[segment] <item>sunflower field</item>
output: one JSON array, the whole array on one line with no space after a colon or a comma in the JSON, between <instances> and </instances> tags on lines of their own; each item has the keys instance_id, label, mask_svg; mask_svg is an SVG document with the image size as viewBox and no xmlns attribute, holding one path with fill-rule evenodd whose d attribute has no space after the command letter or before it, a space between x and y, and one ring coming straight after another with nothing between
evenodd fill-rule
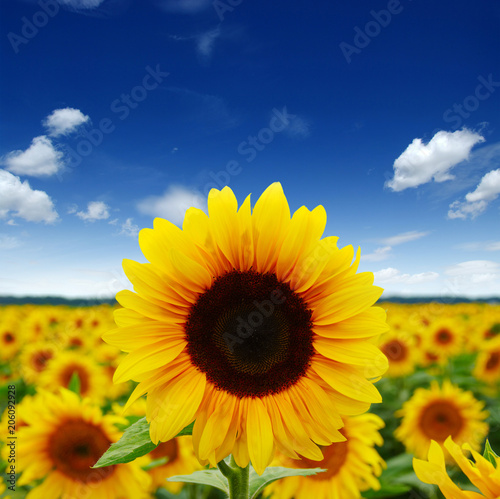
<instances>
[{"instance_id":1,"label":"sunflower field","mask_svg":"<svg viewBox=\"0 0 500 499\"><path fill-rule=\"evenodd\" d=\"M428 455L432 440L443 443L451 435L454 446L448 441L446 476L450 477L448 497L499 497L499 468L489 470L491 483L472 465L455 460L448 455L460 457L462 443L473 452L479 470L484 449L500 449L500 405L497 398L500 381L500 306L481 303L453 304L399 304L382 302L390 329L379 338L379 346L389 360L388 372L376 383L383 401L372 405L368 413L347 418L342 432L348 439L324 449L324 460L320 462L305 458L298 462L279 453L275 459L278 465L295 468L326 468L326 472L311 476L295 476L275 481L259 493L279 498L298 497L437 498L442 496L436 485L424 483L430 476ZM68 497L126 498L155 497L225 497L221 491L205 485L166 481L167 477L187 474L203 469L192 450L191 436L183 436L160 444L149 453L129 463L88 471L111 444L119 439L124 429L147 414L144 398L137 400L123 416L123 407L136 384L129 381L113 385L113 375L124 353L100 339L102 334L114 328L113 307L108 305L80 308L57 306L11 305L0 308L2 443L2 497L56 498L66 483L71 485ZM18 476L16 490L8 490L10 462L15 463ZM9 394L15 394L15 419L9 419ZM434 453L438 464L441 448L438 444ZM486 451L486 460L495 454ZM14 434L8 435L13 422Z\"/></svg>"},{"instance_id":2,"label":"sunflower field","mask_svg":"<svg viewBox=\"0 0 500 499\"><path fill-rule=\"evenodd\" d=\"M195 207L186 211L183 230L163 218L154 219L154 229L142 229L138 241L149 263L123 260L123 267L134 288L116 293L117 306L78 308L59 306L3 306L0 317L3 497L38 499L135 499L157 497L255 499L266 496L278 499L436 498L457 499L500 498L500 460L494 450L500 448L498 391L500 384L500 305L482 303L405 305L379 302L383 290L375 285L372 272L357 273L360 253L351 246L337 248L337 237L321 237L327 221L324 207L298 209L292 216L280 183L274 183L266 189L251 211L249 196L237 211L237 200L231 189L211 190L208 200L209 216Z\"/></svg>"}]
</instances>

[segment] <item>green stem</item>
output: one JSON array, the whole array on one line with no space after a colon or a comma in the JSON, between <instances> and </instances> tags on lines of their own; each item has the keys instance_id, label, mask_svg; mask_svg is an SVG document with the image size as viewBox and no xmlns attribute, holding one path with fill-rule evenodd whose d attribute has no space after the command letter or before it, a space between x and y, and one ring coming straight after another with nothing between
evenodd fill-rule
<instances>
[{"instance_id":1,"label":"green stem","mask_svg":"<svg viewBox=\"0 0 500 499\"><path fill-rule=\"evenodd\" d=\"M227 478L229 486L229 499L249 499L249 465L245 468L240 468L236 463L233 456L231 456L231 461L229 465L223 460L218 463L218 467L222 474Z\"/></svg>"}]
</instances>

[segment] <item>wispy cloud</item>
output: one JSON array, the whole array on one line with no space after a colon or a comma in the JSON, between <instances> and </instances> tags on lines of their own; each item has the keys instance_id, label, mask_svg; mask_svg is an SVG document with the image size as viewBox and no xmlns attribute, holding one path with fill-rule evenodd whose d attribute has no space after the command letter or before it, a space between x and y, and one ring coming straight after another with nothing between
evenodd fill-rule
<instances>
[{"instance_id":1,"label":"wispy cloud","mask_svg":"<svg viewBox=\"0 0 500 499\"><path fill-rule=\"evenodd\" d=\"M56 137L63 135L69 135L78 129L81 125L90 121L89 116L85 115L78 109L67 107L69 108L56 109L42 122L44 127L48 128L49 135Z\"/></svg>"},{"instance_id":2,"label":"wispy cloud","mask_svg":"<svg viewBox=\"0 0 500 499\"><path fill-rule=\"evenodd\" d=\"M109 206L105 203L101 201L93 201L88 203L87 210L78 212L76 214L78 217L85 221L93 222L97 220L101 220L108 219L110 215L109 212Z\"/></svg>"},{"instance_id":3,"label":"wispy cloud","mask_svg":"<svg viewBox=\"0 0 500 499\"><path fill-rule=\"evenodd\" d=\"M9 171L17 175L25 175L39 177L50 176L56 174L64 168L63 153L54 146L49 137L43 135L34 138L30 146L24 151L21 150L13 151L4 156L1 161Z\"/></svg>"},{"instance_id":4,"label":"wispy cloud","mask_svg":"<svg viewBox=\"0 0 500 499\"><path fill-rule=\"evenodd\" d=\"M119 233L119 234L124 235L131 237L137 237L139 233L139 226L135 224L132 223L133 219L131 218L127 218L125 222L121 225L121 229Z\"/></svg>"},{"instance_id":5,"label":"wispy cloud","mask_svg":"<svg viewBox=\"0 0 500 499\"><path fill-rule=\"evenodd\" d=\"M208 30L197 34L184 36L176 35L169 35L170 39L180 42L189 42L193 43L200 62L205 65L210 62L214 49L216 40L221 37L222 31L220 25Z\"/></svg>"},{"instance_id":6,"label":"wispy cloud","mask_svg":"<svg viewBox=\"0 0 500 499\"><path fill-rule=\"evenodd\" d=\"M380 247L375 249L373 253L366 254L361 256L362 261L380 261L385 260L389 258L391 254L392 248L391 246L387 246L383 247Z\"/></svg>"},{"instance_id":7,"label":"wispy cloud","mask_svg":"<svg viewBox=\"0 0 500 499\"><path fill-rule=\"evenodd\" d=\"M197 14L204 11L212 5L213 0L158 0L157 4L164 10L168 12L176 13L191 14Z\"/></svg>"},{"instance_id":8,"label":"wispy cloud","mask_svg":"<svg viewBox=\"0 0 500 499\"><path fill-rule=\"evenodd\" d=\"M403 274L400 270L390 267L376 272L374 272L375 284L393 284L397 283L412 284L418 284L435 280L439 277L438 273L430 271L416 274Z\"/></svg>"},{"instance_id":9,"label":"wispy cloud","mask_svg":"<svg viewBox=\"0 0 500 499\"><path fill-rule=\"evenodd\" d=\"M400 191L410 188L414 188L432 181L443 182L455 178L450 172L452 168L467 159L473 146L486 140L480 134L466 129L453 132L438 131L426 145L420 138L414 139L404 152L396 159L393 166L395 176L384 185L394 191Z\"/></svg>"},{"instance_id":10,"label":"wispy cloud","mask_svg":"<svg viewBox=\"0 0 500 499\"><path fill-rule=\"evenodd\" d=\"M286 128L284 129L284 133L290 137L296 139L304 139L308 137L311 133L311 125L310 121L305 119L298 116L294 116L290 121Z\"/></svg>"},{"instance_id":11,"label":"wispy cloud","mask_svg":"<svg viewBox=\"0 0 500 499\"><path fill-rule=\"evenodd\" d=\"M397 235L381 239L380 240L381 243L390 246L394 246L416 240L426 236L430 234L430 232L414 231L409 231Z\"/></svg>"},{"instance_id":12,"label":"wispy cloud","mask_svg":"<svg viewBox=\"0 0 500 499\"><path fill-rule=\"evenodd\" d=\"M0 170L0 218L5 218L9 216L19 217L31 222L38 222L53 223L58 219L58 215L54 207L54 204L46 192L32 189L27 181L21 182L20 178L4 170Z\"/></svg>"},{"instance_id":13,"label":"wispy cloud","mask_svg":"<svg viewBox=\"0 0 500 499\"><path fill-rule=\"evenodd\" d=\"M142 214L149 215L155 217L162 217L179 226L182 224L186 210L191 207L195 207L201 209L206 209L206 199L201 196L198 192L178 185L171 185L162 196L150 196L138 202L137 207L138 211Z\"/></svg>"},{"instance_id":14,"label":"wispy cloud","mask_svg":"<svg viewBox=\"0 0 500 499\"><path fill-rule=\"evenodd\" d=\"M487 260L471 260L448 266L445 270L445 274L450 277L448 282L449 286L457 295L464 294L476 295L478 294L485 295L489 293L492 295L500 295L500 263Z\"/></svg>"},{"instance_id":15,"label":"wispy cloud","mask_svg":"<svg viewBox=\"0 0 500 499\"><path fill-rule=\"evenodd\" d=\"M392 248L395 246L413 241L429 235L430 232L409 231L404 233L399 234L378 240L378 242L384 245L384 246L375 249L373 253L367 254L361 257L363 261L380 261L388 259L392 256Z\"/></svg>"},{"instance_id":16,"label":"wispy cloud","mask_svg":"<svg viewBox=\"0 0 500 499\"><path fill-rule=\"evenodd\" d=\"M0 234L0 250L7 250L14 249L22 245L21 241L17 238L6 234Z\"/></svg>"},{"instance_id":17,"label":"wispy cloud","mask_svg":"<svg viewBox=\"0 0 500 499\"><path fill-rule=\"evenodd\" d=\"M465 201L456 201L450 204L448 214L448 218L452 219L459 218L464 220L469 217L473 219L486 210L488 204L496 199L500 194L500 169L496 169L485 174L474 191L468 193L465 197Z\"/></svg>"}]
</instances>

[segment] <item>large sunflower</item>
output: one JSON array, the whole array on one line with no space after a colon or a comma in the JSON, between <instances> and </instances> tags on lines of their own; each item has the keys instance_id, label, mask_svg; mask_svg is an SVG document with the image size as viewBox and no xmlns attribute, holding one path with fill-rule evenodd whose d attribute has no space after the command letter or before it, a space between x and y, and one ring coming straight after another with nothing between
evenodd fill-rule
<instances>
[{"instance_id":1,"label":"large sunflower","mask_svg":"<svg viewBox=\"0 0 500 499\"><path fill-rule=\"evenodd\" d=\"M361 492L369 489L380 490L380 484L377 478L382 473L385 463L373 446L383 444L383 440L378 430L384 426L384 422L376 415L368 413L358 416L344 418L345 425L341 431L347 441L334 443L327 447L323 448L324 459L320 462L305 459L297 460L284 457L280 455L276 461L276 465L292 468L322 468L326 471L308 477L296 476L283 479L273 483L266 490L271 493L273 499L309 499L313 497L317 499L357 499L361 497Z\"/></svg>"},{"instance_id":2,"label":"large sunflower","mask_svg":"<svg viewBox=\"0 0 500 499\"><path fill-rule=\"evenodd\" d=\"M495 465L476 452L467 444L463 444L462 448L454 442L450 436L443 445L464 473L482 494L470 491L462 491L450 478L446 472L444 453L441 447L435 442L431 443L428 456L428 462L416 459L413 460L413 467L419 479L425 483L438 485L446 499L497 499L500 495L500 458L495 458ZM470 452L474 458L474 463L465 456L463 451Z\"/></svg>"},{"instance_id":3,"label":"large sunflower","mask_svg":"<svg viewBox=\"0 0 500 499\"><path fill-rule=\"evenodd\" d=\"M426 458L431 441L435 439L441 446L449 435L459 444L468 443L477 451L488 432L489 426L484 420L488 417L488 413L483 410L484 402L478 401L470 391L464 391L446 380L441 387L434 381L431 385L430 389L418 388L410 399L403 404L403 408L396 412L396 416L404 418L394 434L396 438L404 443L408 452L412 452L417 458Z\"/></svg>"},{"instance_id":4,"label":"large sunflower","mask_svg":"<svg viewBox=\"0 0 500 499\"><path fill-rule=\"evenodd\" d=\"M193 207L186 212L182 230L166 220L157 218L152 229L143 229L139 236L141 249L150 263L142 264L125 259L123 268L134 286L135 293L127 290L117 293L117 299L124 308L114 313L119 329L104 334L104 340L130 353L117 368L114 378L116 382L132 379L140 382L128 403L148 392L147 417L153 442L168 441L195 419L193 442L198 459L214 464L232 452L239 467L245 467L250 460L258 473L262 473L273 458L275 447L294 458L299 453L308 459L321 460L323 456L317 444L325 446L345 439L339 431L343 424L339 414L361 414L381 398L373 383L387 368L387 359L373 343L375 337L387 329L384 310L371 307L383 291L373 285L373 273L356 273L360 252L353 263L354 252L351 246L338 250L336 237L321 238L326 224L326 211L320 206L311 211L302 206L292 217L280 184L275 182L264 192L251 212L250 197L238 208L232 189L212 190L208 198L208 215Z\"/></svg>"},{"instance_id":5,"label":"large sunflower","mask_svg":"<svg viewBox=\"0 0 500 499\"><path fill-rule=\"evenodd\" d=\"M99 469L91 468L99 458L120 435L114 424L125 420L116 416L104 416L98 406L92 405L89 399L80 400L76 394L64 389L57 394L41 391L31 403L31 412L26 417L26 426L21 427L18 432L18 445L17 468L22 474L18 482L20 486L30 484L40 479L45 479L28 493L27 499L63 499L90 497L94 499L120 499L149 497L150 477L134 463L122 464Z\"/></svg>"}]
</instances>

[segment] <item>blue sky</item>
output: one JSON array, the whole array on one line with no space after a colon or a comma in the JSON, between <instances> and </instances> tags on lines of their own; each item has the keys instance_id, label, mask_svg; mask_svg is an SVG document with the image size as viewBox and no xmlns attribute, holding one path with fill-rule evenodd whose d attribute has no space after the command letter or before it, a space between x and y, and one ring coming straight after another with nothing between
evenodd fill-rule
<instances>
[{"instance_id":1,"label":"blue sky","mask_svg":"<svg viewBox=\"0 0 500 499\"><path fill-rule=\"evenodd\" d=\"M143 261L137 240L138 229L151 226L155 215L180 223L187 206L205 207L208 189L229 184L241 201L251 192L254 200L274 181L280 181L292 207L324 205L329 218L325 234L340 236L339 245L361 246L361 270L374 271L376 283L385 288L385 296L500 296L500 66L500 4L493 0L479 2L411 0L336 2L218 0L2 0L1 8L0 237L0 295L54 295L105 298L129 285L120 267L123 257Z\"/></svg>"}]
</instances>

